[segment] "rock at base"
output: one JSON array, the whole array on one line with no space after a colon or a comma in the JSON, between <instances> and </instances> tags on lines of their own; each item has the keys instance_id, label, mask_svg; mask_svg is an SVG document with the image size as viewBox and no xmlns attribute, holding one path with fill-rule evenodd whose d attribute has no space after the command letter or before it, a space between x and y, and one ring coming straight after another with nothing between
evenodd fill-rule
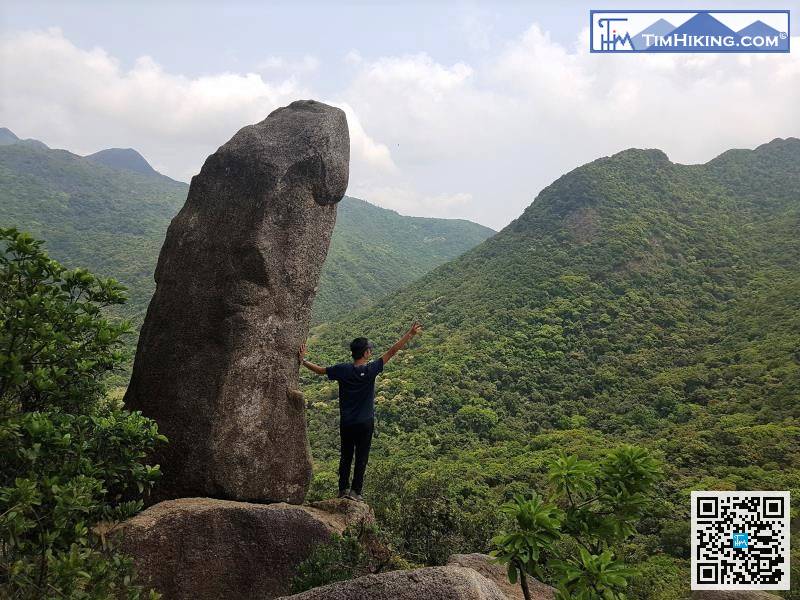
<instances>
[{"instance_id":1,"label":"rock at base","mask_svg":"<svg viewBox=\"0 0 800 600\"><path fill-rule=\"evenodd\" d=\"M154 491L153 500L202 496L256 502L303 502L311 477L304 402L298 388L298 348L307 337L313 301L335 223L336 205L347 188L349 163L349 132L344 111L315 101L298 101L272 112L263 122L243 128L205 161L200 173L192 179L187 200L168 228L155 273L156 289L142 326L130 382L124 399L126 406L154 419L170 443L161 445L152 461L161 465L163 477Z\"/></svg>"},{"instance_id":2,"label":"rock at base","mask_svg":"<svg viewBox=\"0 0 800 600\"><path fill-rule=\"evenodd\" d=\"M508 581L507 570L504 565L496 563L490 555L476 553L469 554L456 554L449 556L448 565L471 568L496 584L509 600L525 600L520 584L512 584ZM532 600L554 600L556 589L528 576L528 585Z\"/></svg>"},{"instance_id":3,"label":"rock at base","mask_svg":"<svg viewBox=\"0 0 800 600\"><path fill-rule=\"evenodd\" d=\"M472 569L458 566L444 566L442 567L429 567L412 570L393 571L375 575L368 575L351 580L339 582L323 586L284 598L284 600L459 600L508 600L496 584Z\"/></svg>"},{"instance_id":4,"label":"rock at base","mask_svg":"<svg viewBox=\"0 0 800 600\"><path fill-rule=\"evenodd\" d=\"M140 584L157 589L167 600L216 600L222 598L265 600L289 593L296 566L309 556L315 546L329 541L333 533L341 533L349 526L374 523L374 517L368 505L344 500L328 500L305 506L282 503L263 505L204 498L187 498L167 501L153 506L119 526L113 533L116 548L133 558Z\"/></svg>"}]
</instances>

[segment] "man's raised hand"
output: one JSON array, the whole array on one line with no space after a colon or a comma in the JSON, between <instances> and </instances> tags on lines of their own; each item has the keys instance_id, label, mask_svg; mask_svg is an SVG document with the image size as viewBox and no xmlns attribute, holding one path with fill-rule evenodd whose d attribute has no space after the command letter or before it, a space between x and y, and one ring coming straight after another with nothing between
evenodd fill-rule
<instances>
[{"instance_id":1,"label":"man's raised hand","mask_svg":"<svg viewBox=\"0 0 800 600\"><path fill-rule=\"evenodd\" d=\"M417 321L415 321L405 335L401 338L381 356L384 364L390 360L395 354L407 344L410 339L411 339L422 330L422 325Z\"/></svg>"}]
</instances>

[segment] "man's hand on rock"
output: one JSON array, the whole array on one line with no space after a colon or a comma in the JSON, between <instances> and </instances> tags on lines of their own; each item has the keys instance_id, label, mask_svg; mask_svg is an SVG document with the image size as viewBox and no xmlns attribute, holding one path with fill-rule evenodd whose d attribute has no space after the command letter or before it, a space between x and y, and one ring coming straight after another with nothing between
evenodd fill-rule
<instances>
[{"instance_id":1,"label":"man's hand on rock","mask_svg":"<svg viewBox=\"0 0 800 600\"><path fill-rule=\"evenodd\" d=\"M298 356L299 362L301 365L303 361L305 356L306 350L306 345L304 342L300 347L298 352Z\"/></svg>"}]
</instances>

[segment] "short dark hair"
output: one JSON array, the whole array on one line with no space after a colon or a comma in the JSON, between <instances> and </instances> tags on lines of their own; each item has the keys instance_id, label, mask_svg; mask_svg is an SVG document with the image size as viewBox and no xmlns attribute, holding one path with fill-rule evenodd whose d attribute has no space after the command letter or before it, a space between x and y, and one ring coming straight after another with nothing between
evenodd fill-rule
<instances>
[{"instance_id":1,"label":"short dark hair","mask_svg":"<svg viewBox=\"0 0 800 600\"><path fill-rule=\"evenodd\" d=\"M374 348L372 344L366 337L358 337L353 340L350 345L351 355L352 353L353 360L357 360L363 357L367 350Z\"/></svg>"}]
</instances>

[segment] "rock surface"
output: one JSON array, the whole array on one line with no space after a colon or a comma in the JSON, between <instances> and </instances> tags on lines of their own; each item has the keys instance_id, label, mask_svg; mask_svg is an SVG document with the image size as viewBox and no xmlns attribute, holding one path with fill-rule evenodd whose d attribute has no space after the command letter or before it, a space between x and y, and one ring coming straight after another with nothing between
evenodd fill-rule
<instances>
[{"instance_id":1,"label":"rock surface","mask_svg":"<svg viewBox=\"0 0 800 600\"><path fill-rule=\"evenodd\" d=\"M489 555L477 553L469 554L456 554L449 556L448 565L471 568L496 584L509 600L525 600L520 584L512 584L508 581L507 570L503 565L496 563ZM556 592L555 588L529 577L528 582L532 600L554 600Z\"/></svg>"},{"instance_id":2,"label":"rock surface","mask_svg":"<svg viewBox=\"0 0 800 600\"><path fill-rule=\"evenodd\" d=\"M472 569L458 566L442 566L389 572L375 575L368 575L351 580L330 584L287 597L283 600L486 600L507 600L505 596L496 584Z\"/></svg>"},{"instance_id":3,"label":"rock surface","mask_svg":"<svg viewBox=\"0 0 800 600\"><path fill-rule=\"evenodd\" d=\"M153 506L126 522L113 532L116 547L132 557L142 585L153 587L169 600L216 600L222 598L265 600L289 593L296 566L308 557L314 547L329 540L332 533L341 533L348 526L375 522L368 505L344 500L330 500L304 506L281 503L262 505L204 498L186 498L162 502Z\"/></svg>"},{"instance_id":4,"label":"rock surface","mask_svg":"<svg viewBox=\"0 0 800 600\"><path fill-rule=\"evenodd\" d=\"M152 459L161 465L164 477L155 490L154 499L202 496L249 501L302 503L311 477L302 393L296 391L298 376L297 349L307 336L312 304L335 222L337 204L348 186L349 136L344 111L313 101L299 101L271 113L263 122L243 128L205 162L199 174L192 179L186 203L169 227L155 273L157 287L140 334L131 381L124 400L127 406L155 419L169 440Z\"/></svg>"}]
</instances>

